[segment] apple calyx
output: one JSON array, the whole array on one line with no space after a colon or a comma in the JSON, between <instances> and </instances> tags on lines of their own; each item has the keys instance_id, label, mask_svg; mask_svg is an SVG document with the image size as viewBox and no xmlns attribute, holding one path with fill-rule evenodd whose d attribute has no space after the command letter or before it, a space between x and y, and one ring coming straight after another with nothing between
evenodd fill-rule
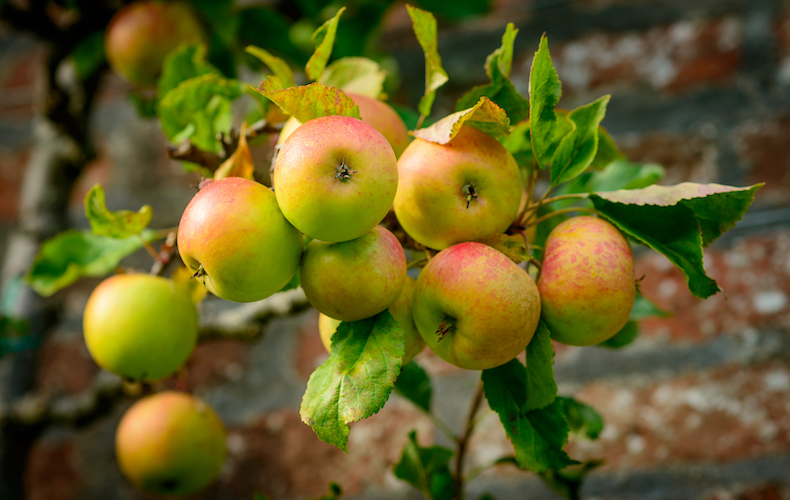
<instances>
[{"instance_id":1,"label":"apple calyx","mask_svg":"<svg viewBox=\"0 0 790 500\"><path fill-rule=\"evenodd\" d=\"M344 158L340 164L337 168L337 172L334 178L343 181L347 180L351 178L351 174L357 173L357 171L349 168L346 164Z\"/></svg>"},{"instance_id":2,"label":"apple calyx","mask_svg":"<svg viewBox=\"0 0 790 500\"><path fill-rule=\"evenodd\" d=\"M479 196L474 187L474 183L470 182L469 184L463 186L462 190L467 201L466 208L468 209L472 199L475 199Z\"/></svg>"},{"instance_id":3,"label":"apple calyx","mask_svg":"<svg viewBox=\"0 0 790 500\"><path fill-rule=\"evenodd\" d=\"M199 278L203 277L208 274L207 273L201 264L200 266L199 264L197 271L193 274L192 278Z\"/></svg>"},{"instance_id":4,"label":"apple calyx","mask_svg":"<svg viewBox=\"0 0 790 500\"><path fill-rule=\"evenodd\" d=\"M445 338L448 333L450 333L456 329L456 319L449 316L445 316L445 318L438 326L436 332L437 337L439 342Z\"/></svg>"}]
</instances>

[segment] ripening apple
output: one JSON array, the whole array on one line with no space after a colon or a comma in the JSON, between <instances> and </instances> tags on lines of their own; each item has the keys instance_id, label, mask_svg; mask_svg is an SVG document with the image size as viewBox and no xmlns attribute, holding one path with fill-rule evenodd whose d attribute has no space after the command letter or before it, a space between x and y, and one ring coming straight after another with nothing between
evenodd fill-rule
<instances>
[{"instance_id":1,"label":"ripening apple","mask_svg":"<svg viewBox=\"0 0 790 500\"><path fill-rule=\"evenodd\" d=\"M391 207L398 184L397 161L392 148L383 135L370 125L358 119L346 116L334 115L310 120L296 129L284 143L277 156L273 178L277 201L286 219L305 235L318 240L333 242L349 241L366 234L382 221Z\"/></svg>"},{"instance_id":2,"label":"ripening apple","mask_svg":"<svg viewBox=\"0 0 790 500\"><path fill-rule=\"evenodd\" d=\"M610 223L602 219L589 216L577 216L562 222L550 233L545 243L545 250L538 285L541 298L543 316L554 340L568 345L585 346L597 344L614 336L627 322L635 299L634 262L630 246L621 233Z\"/></svg>"},{"instance_id":3,"label":"ripening apple","mask_svg":"<svg viewBox=\"0 0 790 500\"><path fill-rule=\"evenodd\" d=\"M527 273L502 253L484 244L473 242L466 242L451 246L434 256L420 274L417 280L412 302L414 320L420 333L430 349L445 361L464 369L483 370L501 365L512 359L526 348L533 336L539 322L541 306L537 286Z\"/></svg>"},{"instance_id":4,"label":"ripening apple","mask_svg":"<svg viewBox=\"0 0 790 500\"><path fill-rule=\"evenodd\" d=\"M212 408L198 398L187 393L172 391L167 391L154 394L141 399L131 406L123 416L116 431L115 447L117 460L123 473L134 486L143 492L163 497L186 496L202 489L214 481L219 474L226 455L224 426Z\"/></svg>"},{"instance_id":5,"label":"ripening apple","mask_svg":"<svg viewBox=\"0 0 790 500\"><path fill-rule=\"evenodd\" d=\"M130 379L155 381L169 376L185 363L195 348L198 332L198 313L187 288L168 279L146 274L122 274L107 278L95 288L88 300L83 318L84 336L87 347L94 361L104 369Z\"/></svg>"},{"instance_id":6,"label":"ripening apple","mask_svg":"<svg viewBox=\"0 0 790 500\"><path fill-rule=\"evenodd\" d=\"M296 273L302 253L302 235L282 216L273 192L261 183L238 177L227 177L210 183L196 194L185 209L179 225L177 239L179 252L185 264L205 285L210 292L224 299L239 302L250 302L265 298L282 289Z\"/></svg>"},{"instance_id":7,"label":"ripening apple","mask_svg":"<svg viewBox=\"0 0 790 500\"><path fill-rule=\"evenodd\" d=\"M398 163L399 184L394 203L394 211L401 226L416 241L430 248L443 249L456 243L474 240L490 234L504 232L516 218L522 195L522 182L519 168L511 154L494 137L470 126L463 126L458 134L446 146L416 138L405 150Z\"/></svg>"},{"instance_id":8,"label":"ripening apple","mask_svg":"<svg viewBox=\"0 0 790 500\"><path fill-rule=\"evenodd\" d=\"M163 62L168 53L183 43L196 44L205 40L203 29L199 20L187 4L179 2L146 1L134 2L120 9L112 18L106 29L104 43L107 60L113 69L131 83L142 86L154 86L161 71Z\"/></svg>"},{"instance_id":9,"label":"ripening apple","mask_svg":"<svg viewBox=\"0 0 790 500\"><path fill-rule=\"evenodd\" d=\"M317 240L312 241L305 250L300 270L301 285L309 302L319 311L330 317L345 321L354 321L370 317L390 307L396 300L403 290L406 274L406 260L404 251L396 237L384 227L376 226L373 230L354 240L334 243Z\"/></svg>"},{"instance_id":10,"label":"ripening apple","mask_svg":"<svg viewBox=\"0 0 790 500\"><path fill-rule=\"evenodd\" d=\"M405 344L405 352L402 362L403 366L410 361L425 348L426 344L419 333L413 319L411 305L415 282L413 278L406 276L403 289L394 303L389 306L389 312L404 330ZM319 332L322 342L327 351L331 353L331 338L336 331L341 321L321 313L318 321Z\"/></svg>"},{"instance_id":11,"label":"ripening apple","mask_svg":"<svg viewBox=\"0 0 790 500\"><path fill-rule=\"evenodd\" d=\"M406 125L394 109L383 101L363 95L352 93L346 93L359 108L360 118L365 122L371 125L385 137L392 147L396 157L399 157L408 145L410 141ZM302 124L292 116L284 125L278 137L277 144L282 145L292 132Z\"/></svg>"}]
</instances>

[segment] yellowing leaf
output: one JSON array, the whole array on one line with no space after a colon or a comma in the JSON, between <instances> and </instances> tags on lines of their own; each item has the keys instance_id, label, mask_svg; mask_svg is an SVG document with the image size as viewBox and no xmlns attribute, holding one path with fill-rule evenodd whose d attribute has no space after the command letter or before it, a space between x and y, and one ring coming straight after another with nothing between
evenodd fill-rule
<instances>
[{"instance_id":1,"label":"yellowing leaf","mask_svg":"<svg viewBox=\"0 0 790 500\"><path fill-rule=\"evenodd\" d=\"M339 89L318 83L288 88L283 88L280 79L275 76L271 76L259 84L257 91L276 104L284 111L303 123L314 118L332 115L344 115L359 118L359 109L352 99Z\"/></svg>"},{"instance_id":2,"label":"yellowing leaf","mask_svg":"<svg viewBox=\"0 0 790 500\"><path fill-rule=\"evenodd\" d=\"M495 137L507 136L510 129L510 122L504 110L488 98L482 96L476 105L470 108L452 114L438 121L429 127L413 131L414 136L427 141L439 144L446 144L456 136L463 125L469 125L479 129Z\"/></svg>"},{"instance_id":3,"label":"yellowing leaf","mask_svg":"<svg viewBox=\"0 0 790 500\"><path fill-rule=\"evenodd\" d=\"M104 191L100 184L96 184L87 193L84 200L85 212L94 234L104 236L121 239L140 234L150 223L152 216L152 210L149 205L145 205L137 212L127 210L111 211L106 208Z\"/></svg>"},{"instance_id":4,"label":"yellowing leaf","mask_svg":"<svg viewBox=\"0 0 790 500\"><path fill-rule=\"evenodd\" d=\"M379 98L383 90L383 83L387 74L378 63L370 59L362 57L344 57L327 66L319 82L327 86L340 88L345 92L359 94L374 98Z\"/></svg>"},{"instance_id":5,"label":"yellowing leaf","mask_svg":"<svg viewBox=\"0 0 790 500\"><path fill-rule=\"evenodd\" d=\"M417 108L422 116L429 116L435 98L436 90L448 81L447 72L442 68L441 58L438 52L437 25L435 17L429 12L407 5L407 9L412 22L413 28L419 44L423 50L425 57L425 94L421 99Z\"/></svg>"},{"instance_id":6,"label":"yellowing leaf","mask_svg":"<svg viewBox=\"0 0 790 500\"><path fill-rule=\"evenodd\" d=\"M254 165L246 137L246 122L242 124L237 148L231 156L221 164L219 168L215 171L214 179L220 179L228 177L242 177L248 179L253 180Z\"/></svg>"},{"instance_id":7,"label":"yellowing leaf","mask_svg":"<svg viewBox=\"0 0 790 500\"><path fill-rule=\"evenodd\" d=\"M316 47L315 51L308 61L305 67L305 71L308 77L312 80L317 81L322 75L332 51L336 35L337 27L340 17L347 8L343 7L338 10L335 16L327 21L313 33L312 39Z\"/></svg>"},{"instance_id":8,"label":"yellowing leaf","mask_svg":"<svg viewBox=\"0 0 790 500\"><path fill-rule=\"evenodd\" d=\"M263 62L280 80L285 88L295 86L293 72L286 61L273 55L269 52L261 48L251 45L244 50L248 53L254 56Z\"/></svg>"}]
</instances>

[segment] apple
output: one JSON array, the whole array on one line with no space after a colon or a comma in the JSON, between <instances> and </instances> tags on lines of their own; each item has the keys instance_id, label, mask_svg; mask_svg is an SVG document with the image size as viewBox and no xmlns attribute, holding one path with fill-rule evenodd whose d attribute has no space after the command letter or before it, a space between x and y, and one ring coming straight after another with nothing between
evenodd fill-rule
<instances>
[{"instance_id":1,"label":"apple","mask_svg":"<svg viewBox=\"0 0 790 500\"><path fill-rule=\"evenodd\" d=\"M202 400L187 393L172 391L165 391L142 398L130 407L122 418L117 429L115 444L116 456L122 472L133 485L144 493L168 497L188 495L204 488L214 481L219 474L226 455L224 426L214 411Z\"/></svg>"},{"instance_id":2,"label":"apple","mask_svg":"<svg viewBox=\"0 0 790 500\"><path fill-rule=\"evenodd\" d=\"M430 248L443 249L457 243L474 240L490 234L505 232L517 215L523 189L520 171L512 155L493 137L470 126L463 126L458 134L446 146L416 138L405 150L398 163L399 184L394 202L394 211L401 226L414 240Z\"/></svg>"},{"instance_id":3,"label":"apple","mask_svg":"<svg viewBox=\"0 0 790 500\"><path fill-rule=\"evenodd\" d=\"M200 21L186 4L179 2L166 3L157 1L137 1L123 7L113 16L106 30L104 42L106 57L111 67L128 81L139 86L154 86L160 73L163 62L168 53L183 43L192 44L203 42L205 38Z\"/></svg>"},{"instance_id":4,"label":"apple","mask_svg":"<svg viewBox=\"0 0 790 500\"><path fill-rule=\"evenodd\" d=\"M406 261L405 254L397 238L385 228L376 225L373 230L354 240L343 242L329 242L314 240L305 248L300 271L301 284L309 302L319 311L333 318L344 321L354 321L370 317L390 307L401 294L406 276Z\"/></svg>"},{"instance_id":5,"label":"apple","mask_svg":"<svg viewBox=\"0 0 790 500\"><path fill-rule=\"evenodd\" d=\"M551 232L546 240L542 268L538 282L544 319L553 339L564 344L582 346L598 344L614 336L627 322L635 299L634 262L630 246L621 233L610 223L602 219L589 216L577 216L562 222Z\"/></svg>"},{"instance_id":6,"label":"apple","mask_svg":"<svg viewBox=\"0 0 790 500\"><path fill-rule=\"evenodd\" d=\"M410 361L425 348L426 344L419 333L413 319L411 305L415 282L413 278L406 276L403 289L394 303L389 306L389 311L395 320L400 324L404 331L405 341L405 352L402 362L403 366ZM321 313L318 322L320 338L327 351L331 353L331 337L336 331L341 321Z\"/></svg>"},{"instance_id":7,"label":"apple","mask_svg":"<svg viewBox=\"0 0 790 500\"><path fill-rule=\"evenodd\" d=\"M210 183L196 194L185 209L179 225L177 239L179 252L185 264L205 285L210 292L224 299L239 302L248 302L263 299L282 289L296 273L302 253L302 235L282 216L273 192L262 184L239 177L227 177Z\"/></svg>"},{"instance_id":8,"label":"apple","mask_svg":"<svg viewBox=\"0 0 790 500\"><path fill-rule=\"evenodd\" d=\"M383 101L363 95L352 93L346 93L359 107L360 118L365 122L371 125L385 137L392 147L396 157L399 157L408 145L410 141L406 125L394 109ZM277 144L282 145L292 132L302 124L292 116L284 125L278 137Z\"/></svg>"},{"instance_id":9,"label":"apple","mask_svg":"<svg viewBox=\"0 0 790 500\"><path fill-rule=\"evenodd\" d=\"M130 379L155 381L169 376L186 362L196 345L198 333L198 313L187 288L168 279L146 274L122 274L107 278L94 289L90 296L85 309L83 320L84 339L92 357L98 365L109 371Z\"/></svg>"},{"instance_id":10,"label":"apple","mask_svg":"<svg viewBox=\"0 0 790 500\"><path fill-rule=\"evenodd\" d=\"M310 120L296 129L284 143L277 156L273 178L277 201L285 218L304 234L315 239L333 242L349 241L368 233L385 217L392 204L398 184L397 161L392 148L383 135L370 125L358 119L346 116L334 115Z\"/></svg>"},{"instance_id":11,"label":"apple","mask_svg":"<svg viewBox=\"0 0 790 500\"><path fill-rule=\"evenodd\" d=\"M414 321L427 345L437 356L458 367L475 370L489 369L506 363L525 349L532 338L539 322L541 306L537 286L527 273L502 253L484 244L473 242L458 243L443 250L430 260L418 277L412 301Z\"/></svg>"}]
</instances>

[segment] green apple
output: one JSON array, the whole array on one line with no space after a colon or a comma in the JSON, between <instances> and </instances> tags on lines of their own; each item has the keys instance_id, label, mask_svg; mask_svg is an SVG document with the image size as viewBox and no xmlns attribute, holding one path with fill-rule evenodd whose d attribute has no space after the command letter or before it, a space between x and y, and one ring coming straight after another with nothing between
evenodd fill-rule
<instances>
[{"instance_id":1,"label":"green apple","mask_svg":"<svg viewBox=\"0 0 790 500\"><path fill-rule=\"evenodd\" d=\"M430 349L439 357L456 366L467 369L482 370L502 365L512 359L526 348L533 336L539 321L541 309L537 286L527 273L503 254L488 246L473 241L454 245L440 252L430 260L417 279L412 305L414 319L420 333Z\"/></svg>"},{"instance_id":2,"label":"green apple","mask_svg":"<svg viewBox=\"0 0 790 500\"><path fill-rule=\"evenodd\" d=\"M491 136L470 126L463 126L457 136L444 146L416 138L405 150L398 163L399 184L394 202L394 211L401 226L416 241L430 248L443 249L456 243L474 240L490 234L504 232L516 217L522 195L522 181L518 166L510 153Z\"/></svg>"},{"instance_id":3,"label":"green apple","mask_svg":"<svg viewBox=\"0 0 790 500\"><path fill-rule=\"evenodd\" d=\"M587 216L579 216L564 221L551 232L546 240L542 268L538 282L544 319L553 339L564 344L582 346L598 344L614 336L627 322L635 299L634 262L630 246L621 233L611 224L603 219Z\"/></svg>"},{"instance_id":4,"label":"green apple","mask_svg":"<svg viewBox=\"0 0 790 500\"><path fill-rule=\"evenodd\" d=\"M203 42L205 38L201 24L190 8L182 2L137 1L127 5L118 11L111 20L105 32L104 46L107 59L113 69L131 83L142 86L154 86L161 71L163 62L168 53L183 43L192 44Z\"/></svg>"},{"instance_id":5,"label":"green apple","mask_svg":"<svg viewBox=\"0 0 790 500\"><path fill-rule=\"evenodd\" d=\"M198 192L185 209L179 225L177 239L179 252L186 266L200 278L210 292L224 299L239 302L248 302L263 299L282 289L296 273L302 253L302 236L282 215L272 191L262 184L238 177L229 177L212 182Z\"/></svg>"},{"instance_id":6,"label":"green apple","mask_svg":"<svg viewBox=\"0 0 790 500\"><path fill-rule=\"evenodd\" d=\"M408 131L405 124L398 114L386 103L380 100L363 95L352 93L346 93L358 106L361 119L371 125L385 137L392 147L396 157L400 156L410 142ZM292 132L302 124L292 116L284 125L278 137L277 144L282 145Z\"/></svg>"},{"instance_id":7,"label":"green apple","mask_svg":"<svg viewBox=\"0 0 790 500\"><path fill-rule=\"evenodd\" d=\"M353 240L372 230L386 215L392 204L398 184L397 161L392 148L383 135L370 125L356 118L336 115L313 119L297 128L284 143L277 156L273 179L277 201L285 218L304 234L318 240L336 242Z\"/></svg>"},{"instance_id":8,"label":"green apple","mask_svg":"<svg viewBox=\"0 0 790 500\"><path fill-rule=\"evenodd\" d=\"M184 496L197 492L210 484L218 477L226 455L224 426L214 411L202 400L187 393L172 391L165 391L142 398L129 408L122 418L117 429L115 442L116 456L122 472L133 485L144 493L165 497Z\"/></svg>"},{"instance_id":9,"label":"green apple","mask_svg":"<svg viewBox=\"0 0 790 500\"><path fill-rule=\"evenodd\" d=\"M198 332L198 313L187 288L168 279L146 274L124 274L110 277L98 285L90 296L85 309L83 320L84 337L88 349L95 362L104 369L130 379L155 381L169 376L185 363L195 348Z\"/></svg>"},{"instance_id":10,"label":"green apple","mask_svg":"<svg viewBox=\"0 0 790 500\"><path fill-rule=\"evenodd\" d=\"M317 310L331 317L344 321L354 321L370 317L390 307L396 300L403 289L406 275L406 261L405 254L398 240L391 232L380 226L375 226L371 231L354 240L334 243L317 240L312 241L305 250L300 271L301 284L308 300Z\"/></svg>"},{"instance_id":11,"label":"green apple","mask_svg":"<svg viewBox=\"0 0 790 500\"><path fill-rule=\"evenodd\" d=\"M415 282L413 278L406 276L403 289L394 303L389 306L389 311L395 320L400 324L404 331L405 341L405 352L402 362L403 366L410 361L425 348L426 344L419 333L413 319L411 305ZM331 353L331 338L341 321L321 313L318 322L320 338L327 351Z\"/></svg>"}]
</instances>

